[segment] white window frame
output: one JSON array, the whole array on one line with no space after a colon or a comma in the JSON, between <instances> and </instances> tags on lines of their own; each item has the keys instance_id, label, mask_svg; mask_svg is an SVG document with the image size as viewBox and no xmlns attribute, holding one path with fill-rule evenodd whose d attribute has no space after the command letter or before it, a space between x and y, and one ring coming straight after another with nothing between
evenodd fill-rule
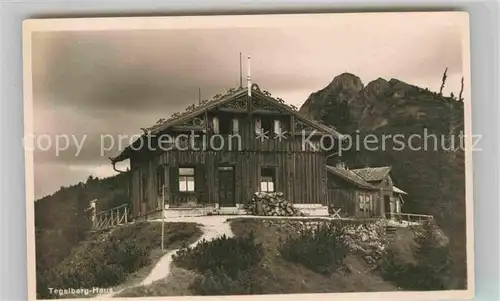
<instances>
[{"instance_id":1,"label":"white window frame","mask_svg":"<svg viewBox=\"0 0 500 301\"><path fill-rule=\"evenodd\" d=\"M261 168L260 185L259 190L262 192L276 192L276 179L275 170L271 168L267 168L263 167L265 168ZM267 169L272 170L272 175L268 176L262 176L262 169Z\"/></svg>"},{"instance_id":2,"label":"white window frame","mask_svg":"<svg viewBox=\"0 0 500 301\"><path fill-rule=\"evenodd\" d=\"M179 191L182 192L194 192L195 190L195 168L191 167L180 167L179 170Z\"/></svg>"},{"instance_id":3,"label":"white window frame","mask_svg":"<svg viewBox=\"0 0 500 301\"><path fill-rule=\"evenodd\" d=\"M273 177L265 176L266 177L261 177L260 190L263 192L275 192L275 182L273 181Z\"/></svg>"}]
</instances>

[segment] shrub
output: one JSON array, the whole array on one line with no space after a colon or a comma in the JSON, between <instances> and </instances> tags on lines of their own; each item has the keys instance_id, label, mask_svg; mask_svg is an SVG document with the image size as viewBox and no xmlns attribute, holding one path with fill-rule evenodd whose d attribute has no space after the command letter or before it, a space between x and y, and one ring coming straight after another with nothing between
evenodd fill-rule
<instances>
[{"instance_id":1,"label":"shrub","mask_svg":"<svg viewBox=\"0 0 500 301\"><path fill-rule=\"evenodd\" d=\"M307 228L300 231L298 237L289 237L280 243L279 250L282 257L289 261L301 264L310 269L318 273L325 274L330 274L338 268L347 254L347 247L342 236L343 233L341 225L329 224L320 224L313 228Z\"/></svg>"},{"instance_id":2,"label":"shrub","mask_svg":"<svg viewBox=\"0 0 500 301\"><path fill-rule=\"evenodd\" d=\"M193 248L188 246L180 249L173 256L173 260L178 266L203 273L209 271L217 273L220 268L228 275L232 277L236 277L240 271L246 270L256 265L261 261L263 254L263 250L262 245L254 242L254 236L251 232L249 236L243 237L231 237L223 236L210 241L203 240Z\"/></svg>"},{"instance_id":3,"label":"shrub","mask_svg":"<svg viewBox=\"0 0 500 301\"><path fill-rule=\"evenodd\" d=\"M202 275L198 276L191 286L191 290L195 293L201 295L223 295L246 294L254 294L261 291L260 283L252 275L252 268L258 266L262 259L264 251L262 245L254 242L254 236L252 231L248 236L240 237L231 237L223 236L210 241L203 240L193 248L191 247L184 247L180 249L174 254L173 259L176 265L184 268L202 273Z\"/></svg>"}]
</instances>

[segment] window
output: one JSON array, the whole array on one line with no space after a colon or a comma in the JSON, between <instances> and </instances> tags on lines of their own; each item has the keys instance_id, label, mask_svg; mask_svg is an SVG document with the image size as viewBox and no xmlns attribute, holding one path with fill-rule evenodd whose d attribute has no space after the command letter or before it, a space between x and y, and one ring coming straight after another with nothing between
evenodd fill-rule
<instances>
[{"instance_id":1,"label":"window","mask_svg":"<svg viewBox=\"0 0 500 301\"><path fill-rule=\"evenodd\" d=\"M232 130L232 119L229 117L224 115L220 117L219 122L219 129L220 134L230 134Z\"/></svg>"},{"instance_id":2,"label":"window","mask_svg":"<svg viewBox=\"0 0 500 301\"><path fill-rule=\"evenodd\" d=\"M255 122L255 127L256 133L265 133L269 135L269 134L273 133L273 119L267 116L264 117L255 119L257 120Z\"/></svg>"},{"instance_id":3,"label":"window","mask_svg":"<svg viewBox=\"0 0 500 301\"><path fill-rule=\"evenodd\" d=\"M269 135L272 131L273 123L273 119L268 117L266 117L261 119L261 127L265 134L267 132Z\"/></svg>"},{"instance_id":4,"label":"window","mask_svg":"<svg viewBox=\"0 0 500 301\"><path fill-rule=\"evenodd\" d=\"M372 195L363 193L361 193L358 195L359 205L359 210L362 211L371 211L372 205Z\"/></svg>"},{"instance_id":5,"label":"window","mask_svg":"<svg viewBox=\"0 0 500 301\"><path fill-rule=\"evenodd\" d=\"M221 114L221 115L217 117L213 117L213 132L216 134L225 134L238 133L239 131L239 124L238 119L234 118L226 114Z\"/></svg>"},{"instance_id":6,"label":"window","mask_svg":"<svg viewBox=\"0 0 500 301\"><path fill-rule=\"evenodd\" d=\"M261 177L260 190L263 192L274 192L275 190L275 172L273 168L262 168L261 171Z\"/></svg>"},{"instance_id":7,"label":"window","mask_svg":"<svg viewBox=\"0 0 500 301\"><path fill-rule=\"evenodd\" d=\"M195 172L194 168L179 168L179 191L184 192L194 192L195 190Z\"/></svg>"},{"instance_id":8,"label":"window","mask_svg":"<svg viewBox=\"0 0 500 301\"><path fill-rule=\"evenodd\" d=\"M158 195L162 195L164 191L163 187L166 186L165 179L166 179L165 175L166 169L164 165L161 165L157 167L156 175L157 183L157 187Z\"/></svg>"}]
</instances>

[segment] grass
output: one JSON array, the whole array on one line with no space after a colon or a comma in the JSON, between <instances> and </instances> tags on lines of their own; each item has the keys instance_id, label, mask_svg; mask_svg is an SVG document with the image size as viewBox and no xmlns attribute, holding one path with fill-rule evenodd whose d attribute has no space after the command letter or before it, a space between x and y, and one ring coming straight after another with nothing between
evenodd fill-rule
<instances>
[{"instance_id":1,"label":"grass","mask_svg":"<svg viewBox=\"0 0 500 301\"><path fill-rule=\"evenodd\" d=\"M193 294L189 288L196 278L198 274L195 272L180 268L172 264L171 266L170 273L166 278L158 280L147 286L138 286L127 289L117 294L116 297L143 297L150 296L148 297L157 296L188 296Z\"/></svg>"}]
</instances>

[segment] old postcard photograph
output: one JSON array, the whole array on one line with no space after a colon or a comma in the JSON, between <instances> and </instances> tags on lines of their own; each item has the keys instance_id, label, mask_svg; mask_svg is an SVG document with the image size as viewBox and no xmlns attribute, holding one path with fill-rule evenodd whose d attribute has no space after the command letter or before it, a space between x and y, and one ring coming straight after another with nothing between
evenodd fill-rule
<instances>
[{"instance_id":1,"label":"old postcard photograph","mask_svg":"<svg viewBox=\"0 0 500 301\"><path fill-rule=\"evenodd\" d=\"M406 300L472 299L474 288L472 197L472 153L480 138L471 135L471 100L468 14L463 12L393 12L389 13L294 14L103 18L31 19L23 22L23 49L28 259L29 299L188 299L197 296L215 300L223 296L257 299Z\"/></svg>"}]
</instances>

